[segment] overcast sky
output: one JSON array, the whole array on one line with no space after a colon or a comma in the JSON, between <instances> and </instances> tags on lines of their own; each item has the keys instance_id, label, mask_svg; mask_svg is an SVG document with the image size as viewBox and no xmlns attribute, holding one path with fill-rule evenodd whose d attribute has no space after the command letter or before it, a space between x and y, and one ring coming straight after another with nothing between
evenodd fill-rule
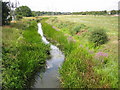
<instances>
[{"instance_id":1,"label":"overcast sky","mask_svg":"<svg viewBox=\"0 0 120 90\"><path fill-rule=\"evenodd\" d=\"M72 12L87 11L95 11L106 10L110 11L108 10L114 10L112 9L117 10L118 8L118 3L120 0L18 0L16 1L19 1L21 7L21 5L26 5L31 8L32 11L55 11L68 12ZM9 1L15 2L16 0L11 0ZM10 0L2 0L4 1L8 1Z\"/></svg>"}]
</instances>

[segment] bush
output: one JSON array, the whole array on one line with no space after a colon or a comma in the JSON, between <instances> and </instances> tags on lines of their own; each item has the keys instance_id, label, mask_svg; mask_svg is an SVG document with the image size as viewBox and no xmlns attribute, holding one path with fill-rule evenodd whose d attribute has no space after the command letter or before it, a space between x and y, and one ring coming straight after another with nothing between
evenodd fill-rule
<instances>
[{"instance_id":1,"label":"bush","mask_svg":"<svg viewBox=\"0 0 120 90\"><path fill-rule=\"evenodd\" d=\"M38 70L45 66L45 61L48 56L48 51L50 50L49 45L46 45L43 43L41 38L37 31L37 24L35 21L20 23L20 21L18 22L10 28L3 28L2 33L3 31L2 40L3 38L2 53L2 89L5 90L12 90L12 88L24 90L23 88L29 87L28 82L30 79L37 71ZM24 30L20 30L25 26L26 26L26 30L24 27ZM17 27L18 26L20 27Z\"/></svg>"},{"instance_id":2,"label":"bush","mask_svg":"<svg viewBox=\"0 0 120 90\"><path fill-rule=\"evenodd\" d=\"M24 17L21 15L17 15L16 18L18 20L20 20Z\"/></svg>"},{"instance_id":3,"label":"bush","mask_svg":"<svg viewBox=\"0 0 120 90\"><path fill-rule=\"evenodd\" d=\"M71 35L73 35L77 34L80 30L81 27L80 26L77 26L73 27L70 31Z\"/></svg>"},{"instance_id":4,"label":"bush","mask_svg":"<svg viewBox=\"0 0 120 90\"><path fill-rule=\"evenodd\" d=\"M78 33L79 31L80 33L80 30L85 28L86 26L83 24L79 25L77 25L73 27L70 31L71 35L74 35Z\"/></svg>"},{"instance_id":5,"label":"bush","mask_svg":"<svg viewBox=\"0 0 120 90\"><path fill-rule=\"evenodd\" d=\"M97 28L93 30L90 35L89 40L91 42L95 44L95 46L98 46L104 44L108 41L108 37L106 33L103 29L97 29Z\"/></svg>"}]
</instances>

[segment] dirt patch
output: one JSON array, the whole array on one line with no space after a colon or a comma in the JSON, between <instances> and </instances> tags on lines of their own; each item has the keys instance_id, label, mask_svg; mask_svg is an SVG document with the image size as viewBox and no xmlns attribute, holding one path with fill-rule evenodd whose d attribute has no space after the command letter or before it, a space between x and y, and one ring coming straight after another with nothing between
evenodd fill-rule
<instances>
[{"instance_id":1,"label":"dirt patch","mask_svg":"<svg viewBox=\"0 0 120 90\"><path fill-rule=\"evenodd\" d=\"M11 21L11 23L16 23L18 21Z\"/></svg>"}]
</instances>

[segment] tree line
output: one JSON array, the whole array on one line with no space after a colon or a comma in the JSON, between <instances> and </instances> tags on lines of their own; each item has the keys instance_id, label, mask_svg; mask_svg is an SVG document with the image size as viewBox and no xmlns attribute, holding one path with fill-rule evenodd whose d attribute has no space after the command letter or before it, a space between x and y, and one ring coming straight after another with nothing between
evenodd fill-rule
<instances>
[{"instance_id":1,"label":"tree line","mask_svg":"<svg viewBox=\"0 0 120 90\"><path fill-rule=\"evenodd\" d=\"M92 11L80 12L74 12L71 14L76 15L116 15L120 14L120 10L113 10L109 11L103 10L105 11Z\"/></svg>"},{"instance_id":2,"label":"tree line","mask_svg":"<svg viewBox=\"0 0 120 90\"><path fill-rule=\"evenodd\" d=\"M113 10L109 11L103 10L105 11L93 11L79 12L47 12L41 11L43 12L39 11L32 11L33 15L36 16L49 15L116 15L120 14L120 10Z\"/></svg>"},{"instance_id":3,"label":"tree line","mask_svg":"<svg viewBox=\"0 0 120 90\"><path fill-rule=\"evenodd\" d=\"M2 20L2 25L4 25L9 24L13 17L17 20L19 20L23 18L24 17L33 17L47 15L118 15L120 14L120 10L116 10L106 11L107 10L101 11L93 11L79 12L53 12L39 11L31 11L31 9L27 6L23 6L17 7L16 3L15 4L16 7L14 7L14 4L9 2L4 2L0 1L0 4L3 4L1 5L0 6L2 6L2 11L0 8L0 16L2 12L2 18L1 22ZM10 8L15 8L15 10L13 9Z\"/></svg>"},{"instance_id":4,"label":"tree line","mask_svg":"<svg viewBox=\"0 0 120 90\"><path fill-rule=\"evenodd\" d=\"M36 16L49 15L70 15L72 13L68 12L53 12L41 11L32 11L33 15Z\"/></svg>"}]
</instances>

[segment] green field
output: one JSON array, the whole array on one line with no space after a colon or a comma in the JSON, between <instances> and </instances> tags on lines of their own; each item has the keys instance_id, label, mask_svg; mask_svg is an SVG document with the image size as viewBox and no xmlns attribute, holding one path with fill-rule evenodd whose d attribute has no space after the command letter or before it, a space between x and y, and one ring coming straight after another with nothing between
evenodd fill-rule
<instances>
[{"instance_id":1,"label":"green field","mask_svg":"<svg viewBox=\"0 0 120 90\"><path fill-rule=\"evenodd\" d=\"M26 87L26 85L28 81L31 77L37 70L37 68L41 68L45 65L45 61L48 56L48 53L50 49L48 45L43 44L43 43L40 36L38 35L37 30L37 23L35 19L37 19L42 23L42 27L44 35L50 42L60 48L65 55L65 60L61 68L59 69L61 86L63 88L118 88L118 17L114 16L94 16L90 15L88 16L82 15L84 16L78 15L63 15L59 16L54 16L36 17L38 18L32 17L26 18L26 17L22 20L15 23L10 23L12 24L8 26L4 26L2 31L3 35L2 34L3 44L2 49L3 53L2 64L3 62L2 70L3 72L2 77L3 75L2 81L4 89L13 88L21 88ZM89 39L93 31L100 31L104 30L105 31L107 36L108 36L108 41L103 44L96 46L95 47L95 43L91 42Z\"/></svg>"},{"instance_id":2,"label":"green field","mask_svg":"<svg viewBox=\"0 0 120 90\"><path fill-rule=\"evenodd\" d=\"M79 25L83 24L87 27L82 29L84 30L82 31L87 30L88 32L92 31L92 30L94 27L100 29L98 28L103 28L106 32L108 36L109 40L107 43L101 46L103 51L110 53L112 55L112 59L113 57L117 59L118 59L116 55L118 55L118 17L114 16L86 16L82 15L84 16L70 15L66 15L68 16L55 16L58 18L54 18L54 17L48 20L47 22L52 25L60 29L60 31L61 31L66 34L70 34L70 30L76 25L81 26ZM78 40L79 40L79 42L83 43L84 41L84 44L87 43L88 40L86 39L90 38L86 36L84 37L81 35L74 35L73 37ZM80 41L79 39L80 37Z\"/></svg>"},{"instance_id":3,"label":"green field","mask_svg":"<svg viewBox=\"0 0 120 90\"><path fill-rule=\"evenodd\" d=\"M94 73L98 74L98 76L103 77L98 81L100 82L99 85L101 87L109 87L114 88L118 87L118 17L114 16L86 16L72 15L68 15L66 16L53 16L46 21L48 23L55 29L58 31L62 32L68 39L69 40L71 40L77 44L75 45L81 46L79 47L87 49L87 52L90 52L90 55L92 55L92 61L94 65L93 67L94 71ZM81 85L76 86L75 82L79 81L80 80L74 78L78 77L79 78L81 76L73 75L73 78L71 72L76 68L68 67L72 65L71 62L76 62L76 59L71 59L79 57L79 55L77 56L76 54L76 56L69 58L67 62L67 59L63 65L62 69L63 70L59 71L63 73L61 74L63 87L82 87L82 85L80 86ZM95 48L93 46L91 42L89 42L90 34L93 30L99 30L103 29L106 33L108 37L108 42L99 46ZM100 56L98 61L95 57L98 53L108 54L107 55L107 57L104 57ZM80 27L78 34L73 34L73 31L71 34L71 30L75 30L75 27ZM76 46L75 50L71 51L71 52L73 56L77 51ZM65 70L69 68L71 69L68 71ZM54 39L57 37L53 36L53 40ZM73 83L72 84L69 82L73 81ZM87 87L93 87L88 85ZM68 76L69 77L69 78L71 80L68 80ZM69 76L69 75L72 76L70 78ZM106 62L102 62L102 60L104 61ZM70 74L68 75L66 75L68 73ZM59 36L58 34L57 38ZM94 86L97 87L97 86L98 85ZM85 52L80 52L83 53ZM75 73L77 72L76 70ZM61 39L60 37L59 39ZM91 83L90 81L89 83ZM72 53L73 52L75 53ZM84 63L85 65L85 62ZM84 80L83 81L84 83Z\"/></svg>"}]
</instances>

